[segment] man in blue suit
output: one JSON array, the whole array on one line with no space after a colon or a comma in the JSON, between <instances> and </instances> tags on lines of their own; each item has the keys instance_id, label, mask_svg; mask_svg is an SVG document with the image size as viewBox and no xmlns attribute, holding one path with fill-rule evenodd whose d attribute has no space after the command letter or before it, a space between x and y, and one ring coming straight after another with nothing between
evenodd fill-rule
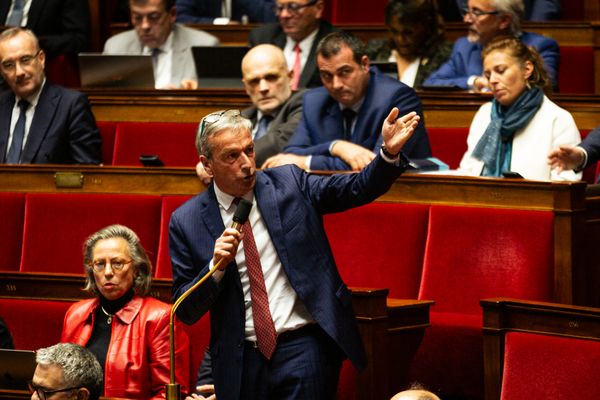
<instances>
[{"instance_id":1,"label":"man in blue suit","mask_svg":"<svg viewBox=\"0 0 600 400\"><path fill-rule=\"evenodd\" d=\"M225 0L177 0L176 4L177 12L177 21L183 23L227 24L233 22L238 23L242 22L247 23L258 23L273 22L277 20L273 9L275 4L273 0L232 0L228 2ZM229 5L230 9L225 8L225 16L223 6L224 3Z\"/></svg>"},{"instance_id":2,"label":"man in blue suit","mask_svg":"<svg viewBox=\"0 0 600 400\"><path fill-rule=\"evenodd\" d=\"M381 73L377 69L370 70L368 57L364 54L364 46L360 40L348 32L336 32L328 35L320 42L317 51L317 59L323 87L313 89L306 92L303 98L303 110L300 122L283 153L272 157L263 164L263 168L289 163L293 163L305 169L316 170L361 170L374 158L381 140L379 133L390 108L396 107L403 113L414 111L421 116L421 120L414 134L404 147L403 152L410 158L418 159L430 157L431 151L422 116L421 104L414 90L406 85Z\"/></svg>"},{"instance_id":3,"label":"man in blue suit","mask_svg":"<svg viewBox=\"0 0 600 400\"><path fill-rule=\"evenodd\" d=\"M545 21L556 20L560 18L561 0L524 0L524 20L531 21ZM442 3L455 3L459 10L463 10L468 7L467 0L449 0Z\"/></svg>"},{"instance_id":4,"label":"man in blue suit","mask_svg":"<svg viewBox=\"0 0 600 400\"><path fill-rule=\"evenodd\" d=\"M10 89L0 94L0 163L23 164L99 164L101 160L101 137L89 104L85 96L81 93L65 89L47 82L44 74L45 52L41 50L36 37L30 30L19 28L12 28L0 33L0 71Z\"/></svg>"},{"instance_id":5,"label":"man in blue suit","mask_svg":"<svg viewBox=\"0 0 600 400\"><path fill-rule=\"evenodd\" d=\"M468 0L468 7L464 16L464 22L469 24L468 36L459 38L455 43L450 58L436 71L425 80L424 86L454 86L464 89L471 89L477 91L483 91L488 90L488 81L482 74L483 68L480 54L484 46L494 38L501 35L513 35L519 37L522 42L536 49L542 58L547 72L555 87L557 84L558 70L560 54L557 42L550 38L534 33L521 31L521 21L524 14L523 0Z\"/></svg>"},{"instance_id":6,"label":"man in blue suit","mask_svg":"<svg viewBox=\"0 0 600 400\"><path fill-rule=\"evenodd\" d=\"M381 130L383 144L373 162L359 173L324 176L313 175L291 165L256 172L250 121L242 117L236 109L210 114L202 120L196 142L201 160L214 181L205 191L187 202L173 213L169 227L169 241L173 272L173 299L178 298L212 269L215 274L182 302L177 312L177 318L190 325L210 309L211 325L210 349L212 356L216 395L219 400L242 399L334 399L342 360L346 355L358 369L365 367L367 361L351 305L351 294L339 275L322 223L322 214L342 211L368 203L385 193L406 167L408 161L400 151L418 124L419 117L414 112L397 119L399 112L395 107L389 114ZM230 227L239 198L252 202L252 208L242 233Z\"/></svg>"}]
</instances>

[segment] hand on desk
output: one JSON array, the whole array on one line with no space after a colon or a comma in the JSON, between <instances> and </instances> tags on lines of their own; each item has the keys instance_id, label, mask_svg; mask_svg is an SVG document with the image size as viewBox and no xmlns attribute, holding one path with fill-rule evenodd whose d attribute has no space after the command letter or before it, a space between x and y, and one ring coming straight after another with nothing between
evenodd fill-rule
<instances>
[{"instance_id":1,"label":"hand on desk","mask_svg":"<svg viewBox=\"0 0 600 400\"><path fill-rule=\"evenodd\" d=\"M353 171L360 171L376 157L373 151L354 143L343 140L339 140L335 142L331 148L331 153L332 155L341 159L347 164L348 164Z\"/></svg>"},{"instance_id":2,"label":"hand on desk","mask_svg":"<svg viewBox=\"0 0 600 400\"><path fill-rule=\"evenodd\" d=\"M210 394L207 398L203 395L199 394L190 394L192 395L186 397L185 400L216 400L216 396L214 393L214 385L201 385L203 386L198 386L196 389L197 391L205 394L205 395L211 393Z\"/></svg>"}]
</instances>

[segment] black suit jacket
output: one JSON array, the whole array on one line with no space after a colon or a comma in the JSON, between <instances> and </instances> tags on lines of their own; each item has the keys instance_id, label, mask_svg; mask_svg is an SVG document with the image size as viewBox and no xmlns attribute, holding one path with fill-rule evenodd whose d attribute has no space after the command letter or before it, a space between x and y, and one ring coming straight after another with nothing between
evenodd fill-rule
<instances>
[{"instance_id":1,"label":"black suit jacket","mask_svg":"<svg viewBox=\"0 0 600 400\"><path fill-rule=\"evenodd\" d=\"M600 126L589 132L589 133L579 146L585 149L587 153L587 160L586 167L600 160Z\"/></svg>"},{"instance_id":2,"label":"black suit jacket","mask_svg":"<svg viewBox=\"0 0 600 400\"><path fill-rule=\"evenodd\" d=\"M317 46L321 39L327 35L338 30L329 23L321 19L319 28L314 42L312 46L306 63L302 71L300 78L299 87L314 87L322 85L316 61L316 52ZM286 36L279 23L273 23L256 27L250 32L249 39L249 46L253 47L259 44L268 43L273 44L283 49L286 43Z\"/></svg>"},{"instance_id":3,"label":"black suit jacket","mask_svg":"<svg viewBox=\"0 0 600 400\"><path fill-rule=\"evenodd\" d=\"M101 138L87 98L81 93L63 88L52 84L46 81L39 98L25 145L21 157L21 164L101 164ZM10 91L6 91L0 94L0 162L5 163L13 107L15 102L15 95Z\"/></svg>"},{"instance_id":4,"label":"black suit jacket","mask_svg":"<svg viewBox=\"0 0 600 400\"><path fill-rule=\"evenodd\" d=\"M41 46L50 58L67 53L75 54L87 50L90 33L90 14L88 0L32 0L26 27L34 32L38 38ZM0 25L5 23L11 4L10 0L0 1Z\"/></svg>"},{"instance_id":5,"label":"black suit jacket","mask_svg":"<svg viewBox=\"0 0 600 400\"><path fill-rule=\"evenodd\" d=\"M286 145L293 134L300 120L302 112L302 103L303 91L299 91L291 95L281 108L270 124L266 134L255 141L255 150L256 164L259 168L266 159L281 152ZM253 125L256 126L258 111L256 107L250 107L242 111L242 115L251 120Z\"/></svg>"}]
</instances>

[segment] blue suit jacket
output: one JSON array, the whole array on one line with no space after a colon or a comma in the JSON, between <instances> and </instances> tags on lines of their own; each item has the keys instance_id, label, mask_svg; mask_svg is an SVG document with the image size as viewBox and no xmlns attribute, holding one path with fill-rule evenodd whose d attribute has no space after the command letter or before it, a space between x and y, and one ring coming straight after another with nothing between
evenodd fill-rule
<instances>
[{"instance_id":1,"label":"blue suit jacket","mask_svg":"<svg viewBox=\"0 0 600 400\"><path fill-rule=\"evenodd\" d=\"M184 23L213 23L214 19L221 15L221 0L176 0L177 17L177 21ZM242 15L247 15L250 23L256 23L273 22L277 21L273 8L275 4L274 0L232 0L232 20L241 21Z\"/></svg>"},{"instance_id":2,"label":"blue suit jacket","mask_svg":"<svg viewBox=\"0 0 600 400\"><path fill-rule=\"evenodd\" d=\"M587 162L586 167L600 160L600 126L589 132L589 133L579 146L581 146L587 153Z\"/></svg>"},{"instance_id":3,"label":"blue suit jacket","mask_svg":"<svg viewBox=\"0 0 600 400\"><path fill-rule=\"evenodd\" d=\"M466 37L461 37L456 41L449 59L436 71L434 72L425 80L424 85L450 86L454 85L464 89L468 89L467 81L470 76L481 76L483 71L481 55L482 46L478 43L469 42ZM558 43L553 39L534 33L527 32L522 34L520 39L526 44L535 48L543 59L546 69L554 85L556 87L560 55Z\"/></svg>"},{"instance_id":4,"label":"blue suit jacket","mask_svg":"<svg viewBox=\"0 0 600 400\"><path fill-rule=\"evenodd\" d=\"M421 104L414 90L406 85L373 69L370 72L369 83L364 101L358 113L353 133L352 142L360 145L366 148L376 150L381 142L380 134L383 123L393 106L399 107L400 116L415 110L421 117L421 121L413 135L403 148L403 152L407 157L416 159L430 157L431 151L425 127ZM343 117L338 102L332 98L324 87L308 90L304 95L302 116L299 124L284 151L295 154L304 155L312 155L311 170L347 170L350 166L338 158L330 155L329 148L332 141L344 138Z\"/></svg>"},{"instance_id":5,"label":"blue suit jacket","mask_svg":"<svg viewBox=\"0 0 600 400\"><path fill-rule=\"evenodd\" d=\"M360 173L323 176L308 174L292 165L259 171L254 192L257 203L289 282L313 318L359 369L366 365L366 358L351 305L351 294L339 275L322 223L322 214L341 211L367 203L384 194L404 169L405 165L397 166L387 163L379 156ZM210 309L211 325L211 339L210 344L217 395L220 400L239 399L244 336L245 310L241 281L236 264L233 262L227 266L222 280L218 283L211 278L184 301L176 313L183 322L190 324L195 322ZM215 242L224 229L213 187L209 186L207 190L187 202L172 214L169 229L169 241L173 272L173 294L174 300L207 273Z\"/></svg>"},{"instance_id":6,"label":"blue suit jacket","mask_svg":"<svg viewBox=\"0 0 600 400\"><path fill-rule=\"evenodd\" d=\"M89 104L85 95L79 92L70 90L54 85L46 81L39 98L26 142L21 155L21 163L26 164L101 164L101 137ZM16 98L11 91L5 91L0 96L0 162L5 163L12 112Z\"/></svg>"}]
</instances>

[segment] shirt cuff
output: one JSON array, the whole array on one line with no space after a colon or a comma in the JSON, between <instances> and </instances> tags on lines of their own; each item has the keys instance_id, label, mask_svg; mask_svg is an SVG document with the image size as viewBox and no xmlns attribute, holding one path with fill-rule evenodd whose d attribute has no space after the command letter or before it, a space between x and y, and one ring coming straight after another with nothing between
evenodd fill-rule
<instances>
[{"instance_id":1,"label":"shirt cuff","mask_svg":"<svg viewBox=\"0 0 600 400\"><path fill-rule=\"evenodd\" d=\"M216 25L225 25L229 24L230 20L230 18L226 17L218 17L213 20L213 24Z\"/></svg>"},{"instance_id":2,"label":"shirt cuff","mask_svg":"<svg viewBox=\"0 0 600 400\"><path fill-rule=\"evenodd\" d=\"M580 172L587 166L588 160L588 156L587 152L583 147L579 146L578 146L583 152L584 155L582 163L574 169L574 173L575 171L576 173Z\"/></svg>"},{"instance_id":3,"label":"shirt cuff","mask_svg":"<svg viewBox=\"0 0 600 400\"><path fill-rule=\"evenodd\" d=\"M471 76L470 76L467 81L467 85L469 89L474 89L475 80L479 77L475 75Z\"/></svg>"},{"instance_id":4,"label":"shirt cuff","mask_svg":"<svg viewBox=\"0 0 600 400\"><path fill-rule=\"evenodd\" d=\"M223 279L225 272L224 270L218 270L213 273L212 277L217 283L221 281ZM209 264L209 270L212 271L215 269L215 266L212 260L211 260Z\"/></svg>"}]
</instances>

